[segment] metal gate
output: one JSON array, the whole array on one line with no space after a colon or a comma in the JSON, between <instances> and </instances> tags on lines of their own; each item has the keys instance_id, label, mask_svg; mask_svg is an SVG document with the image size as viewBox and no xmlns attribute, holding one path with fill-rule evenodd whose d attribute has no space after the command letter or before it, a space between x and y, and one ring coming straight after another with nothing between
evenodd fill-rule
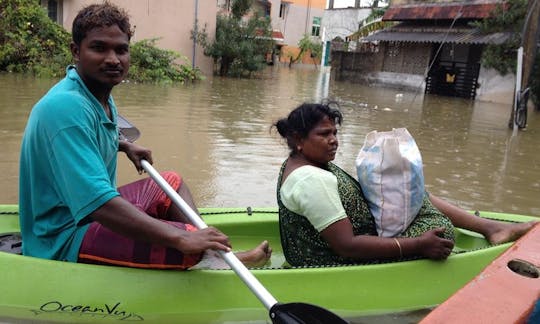
<instances>
[{"instance_id":1,"label":"metal gate","mask_svg":"<svg viewBox=\"0 0 540 324\"><path fill-rule=\"evenodd\" d=\"M426 83L425 93L456 97L468 98L474 100L476 95L477 84L480 68L480 64L445 61L439 61L432 67L427 76Z\"/></svg>"}]
</instances>

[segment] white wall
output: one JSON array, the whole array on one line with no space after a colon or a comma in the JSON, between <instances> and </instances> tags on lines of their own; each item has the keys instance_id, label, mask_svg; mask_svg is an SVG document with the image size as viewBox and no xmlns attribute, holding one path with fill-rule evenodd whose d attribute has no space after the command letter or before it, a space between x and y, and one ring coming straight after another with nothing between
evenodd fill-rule
<instances>
[{"instance_id":1,"label":"white wall","mask_svg":"<svg viewBox=\"0 0 540 324\"><path fill-rule=\"evenodd\" d=\"M476 100L499 103L503 104L512 105L514 100L515 76L512 72L504 76L500 75L495 69L488 69L481 67L478 80L479 86L477 89L477 93Z\"/></svg>"},{"instance_id":2,"label":"white wall","mask_svg":"<svg viewBox=\"0 0 540 324\"><path fill-rule=\"evenodd\" d=\"M207 31L211 40L215 37L217 7L215 0L171 0L149 1L119 0L109 0L113 3L125 9L130 16L130 24L136 29L132 42L153 38L159 38L156 46L175 51L188 58L188 62L180 62L186 64L195 63L205 75L211 75L213 70L213 59L205 56L200 46L195 46L195 55L193 55L193 42L190 38L190 32L193 28L193 23L195 19L195 4L198 4L197 15L200 26L207 25ZM67 30L71 30L73 20L80 9L85 6L97 2L93 0L68 0L63 2L63 25Z\"/></svg>"},{"instance_id":3,"label":"white wall","mask_svg":"<svg viewBox=\"0 0 540 324\"><path fill-rule=\"evenodd\" d=\"M331 40L338 36L344 39L360 29L359 28L359 23L369 16L371 9L367 8L349 8L345 9L339 9L325 10L321 25L321 27L325 29L325 41Z\"/></svg>"}]
</instances>

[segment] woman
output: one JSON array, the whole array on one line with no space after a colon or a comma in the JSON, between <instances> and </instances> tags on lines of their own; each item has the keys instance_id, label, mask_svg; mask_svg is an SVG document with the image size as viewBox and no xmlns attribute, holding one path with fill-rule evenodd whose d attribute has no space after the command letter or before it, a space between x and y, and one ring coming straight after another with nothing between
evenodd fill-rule
<instances>
[{"instance_id":1,"label":"woman","mask_svg":"<svg viewBox=\"0 0 540 324\"><path fill-rule=\"evenodd\" d=\"M454 235L453 225L481 233L493 244L511 241L522 235L532 227L534 223L507 224L474 216L430 194L426 194L422 207L412 224L397 238L386 238L377 236L375 224L359 184L355 179L331 162L335 157L338 148L337 127L342 121L342 115L337 109L325 104L313 104L305 103L296 108L285 118L280 119L273 125L287 142L290 152L288 159L283 163L278 180L277 196L279 208L281 239L286 260L293 266L343 264L357 263L362 261L422 257L437 260L446 259L452 251Z\"/></svg>"}]
</instances>

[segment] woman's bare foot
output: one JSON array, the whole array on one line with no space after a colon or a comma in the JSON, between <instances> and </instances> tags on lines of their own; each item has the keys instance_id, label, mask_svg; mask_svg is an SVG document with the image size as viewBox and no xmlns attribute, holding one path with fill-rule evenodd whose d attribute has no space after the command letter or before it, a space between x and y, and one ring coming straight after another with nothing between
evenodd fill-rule
<instances>
[{"instance_id":1,"label":"woman's bare foot","mask_svg":"<svg viewBox=\"0 0 540 324\"><path fill-rule=\"evenodd\" d=\"M499 223L496 225L494 225L494 229L486 237L491 244L499 244L514 241L519 238L527 232L539 222L537 221L531 221L524 223Z\"/></svg>"},{"instance_id":2,"label":"woman's bare foot","mask_svg":"<svg viewBox=\"0 0 540 324\"><path fill-rule=\"evenodd\" d=\"M272 249L269 245L268 241L264 240L266 241L261 242L258 246L253 249L247 251L239 252L235 253L239 260L243 262L246 267L260 267L264 265L270 258L272 253Z\"/></svg>"}]
</instances>

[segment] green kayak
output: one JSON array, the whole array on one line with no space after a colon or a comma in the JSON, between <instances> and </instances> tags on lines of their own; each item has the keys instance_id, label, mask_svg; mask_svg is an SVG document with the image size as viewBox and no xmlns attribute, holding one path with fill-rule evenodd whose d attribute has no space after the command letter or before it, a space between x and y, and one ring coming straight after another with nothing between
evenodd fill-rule
<instances>
[{"instance_id":1,"label":"green kayak","mask_svg":"<svg viewBox=\"0 0 540 324\"><path fill-rule=\"evenodd\" d=\"M20 249L17 205L0 205L0 288L0 322L36 322L101 323L123 321L141 321L155 323L242 323L268 320L268 311L232 270L192 270L188 271L146 270L118 267L80 264L46 260L22 256L17 253ZM220 229L229 236L235 250L249 249L265 239L269 241L274 251L271 259L265 267L251 270L255 276L280 303L303 302L318 305L347 318L415 310L432 307L442 302L473 278L487 265L509 247L512 243L490 246L479 234L456 228L456 245L453 254L445 261L416 260L400 262L343 266L292 268L286 265L280 246L277 212L275 208L201 208L201 213L206 223ZM529 216L482 212L483 217L519 222L537 219Z\"/></svg>"}]
</instances>

